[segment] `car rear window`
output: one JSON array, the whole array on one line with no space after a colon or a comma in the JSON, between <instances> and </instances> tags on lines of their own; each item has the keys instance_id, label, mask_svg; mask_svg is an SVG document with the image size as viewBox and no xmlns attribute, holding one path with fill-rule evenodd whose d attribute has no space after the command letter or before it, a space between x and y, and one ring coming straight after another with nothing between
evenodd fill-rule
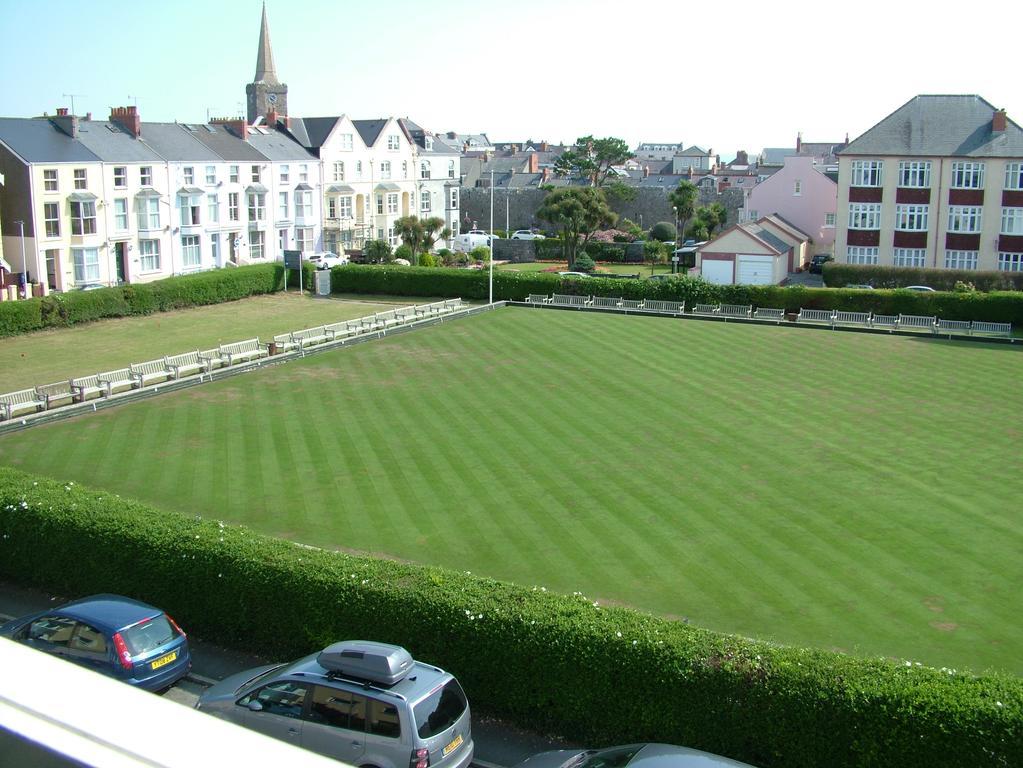
<instances>
[{"instance_id":1,"label":"car rear window","mask_svg":"<svg viewBox=\"0 0 1023 768\"><path fill-rule=\"evenodd\" d=\"M167 643L179 636L178 632L163 614L155 618L133 626L120 633L132 656L142 655Z\"/></svg>"},{"instance_id":2,"label":"car rear window","mask_svg":"<svg viewBox=\"0 0 1023 768\"><path fill-rule=\"evenodd\" d=\"M453 678L439 688L433 691L425 698L414 705L414 715L419 738L429 738L439 734L451 727L467 709L467 699L457 680Z\"/></svg>"}]
</instances>

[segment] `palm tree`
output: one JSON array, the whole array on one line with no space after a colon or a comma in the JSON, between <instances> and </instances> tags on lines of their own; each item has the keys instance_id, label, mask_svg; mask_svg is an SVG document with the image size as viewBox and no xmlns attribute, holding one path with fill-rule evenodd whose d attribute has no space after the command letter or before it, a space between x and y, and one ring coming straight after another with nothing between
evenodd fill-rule
<instances>
[{"instance_id":1,"label":"palm tree","mask_svg":"<svg viewBox=\"0 0 1023 768\"><path fill-rule=\"evenodd\" d=\"M688 221L694 216L696 201L698 197L698 188L687 180L682 180L676 189L669 193L669 200L675 208L676 215L681 223L678 230L680 238L683 237Z\"/></svg>"},{"instance_id":2,"label":"palm tree","mask_svg":"<svg viewBox=\"0 0 1023 768\"><path fill-rule=\"evenodd\" d=\"M414 216L406 216L396 220L394 226L395 232L410 249L413 266L418 264L420 254L431 251L439 239L448 240L451 236L451 230L445 226L444 220L438 217L432 217L424 220Z\"/></svg>"}]
</instances>

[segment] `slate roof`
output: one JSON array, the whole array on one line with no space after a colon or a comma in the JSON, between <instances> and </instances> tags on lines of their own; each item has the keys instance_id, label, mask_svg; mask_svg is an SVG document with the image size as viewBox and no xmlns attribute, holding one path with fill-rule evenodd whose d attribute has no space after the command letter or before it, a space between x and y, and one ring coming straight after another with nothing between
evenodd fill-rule
<instances>
[{"instance_id":1,"label":"slate roof","mask_svg":"<svg viewBox=\"0 0 1023 768\"><path fill-rule=\"evenodd\" d=\"M792 148L764 148L761 153L760 158L760 163L768 165L783 165L785 157L797 155L794 147Z\"/></svg>"},{"instance_id":2,"label":"slate roof","mask_svg":"<svg viewBox=\"0 0 1023 768\"><path fill-rule=\"evenodd\" d=\"M259 161L267 159L249 143L243 141L221 124L199 125L198 130L190 134L198 141L213 151L226 161ZM145 124L143 124L143 135L145 135ZM288 141L294 146L294 142Z\"/></svg>"},{"instance_id":3,"label":"slate roof","mask_svg":"<svg viewBox=\"0 0 1023 768\"><path fill-rule=\"evenodd\" d=\"M850 143L840 154L845 155L945 156L968 157L1023 157L1023 129L1011 120L1007 120L1006 131L996 134L991 131L991 124L996 107L978 95L919 95L900 107Z\"/></svg>"},{"instance_id":4,"label":"slate roof","mask_svg":"<svg viewBox=\"0 0 1023 768\"><path fill-rule=\"evenodd\" d=\"M676 156L698 156L705 157L710 155L710 153L695 145L694 145L686 149L678 152L676 152Z\"/></svg>"},{"instance_id":5,"label":"slate roof","mask_svg":"<svg viewBox=\"0 0 1023 768\"><path fill-rule=\"evenodd\" d=\"M78 142L101 160L108 162L159 162L164 159L145 143L135 138L118 124L101 121L80 121Z\"/></svg>"},{"instance_id":6,"label":"slate roof","mask_svg":"<svg viewBox=\"0 0 1023 768\"><path fill-rule=\"evenodd\" d=\"M197 140L183 125L175 123L142 123L142 134L140 140L165 160L174 161L217 162L222 160L217 153Z\"/></svg>"},{"instance_id":7,"label":"slate roof","mask_svg":"<svg viewBox=\"0 0 1023 768\"><path fill-rule=\"evenodd\" d=\"M373 119L369 120L352 120L363 141L367 147L372 147L387 123L387 119Z\"/></svg>"},{"instance_id":8,"label":"slate roof","mask_svg":"<svg viewBox=\"0 0 1023 768\"><path fill-rule=\"evenodd\" d=\"M323 144L340 117L307 117L305 118L290 118L290 124L288 131L295 139L306 148L318 150Z\"/></svg>"},{"instance_id":9,"label":"slate roof","mask_svg":"<svg viewBox=\"0 0 1023 768\"><path fill-rule=\"evenodd\" d=\"M71 139L48 120L41 118L0 118L0 139L26 162L95 162L100 159L84 145Z\"/></svg>"},{"instance_id":10,"label":"slate roof","mask_svg":"<svg viewBox=\"0 0 1023 768\"><path fill-rule=\"evenodd\" d=\"M318 159L312 153L280 131L266 128L270 132L266 135L250 129L248 136L248 143L257 155L273 161L285 161L314 162Z\"/></svg>"}]
</instances>

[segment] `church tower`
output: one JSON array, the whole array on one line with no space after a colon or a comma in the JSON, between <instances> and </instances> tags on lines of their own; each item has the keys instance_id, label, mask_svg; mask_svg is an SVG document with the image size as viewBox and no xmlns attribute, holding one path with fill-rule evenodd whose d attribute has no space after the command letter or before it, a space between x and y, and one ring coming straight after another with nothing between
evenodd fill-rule
<instances>
[{"instance_id":1,"label":"church tower","mask_svg":"<svg viewBox=\"0 0 1023 768\"><path fill-rule=\"evenodd\" d=\"M282 117L287 115L287 85L280 82L276 74L270 38L265 3L263 7L255 76L254 81L246 86L247 102L247 118L250 125L259 117L266 117L272 110Z\"/></svg>"}]
</instances>

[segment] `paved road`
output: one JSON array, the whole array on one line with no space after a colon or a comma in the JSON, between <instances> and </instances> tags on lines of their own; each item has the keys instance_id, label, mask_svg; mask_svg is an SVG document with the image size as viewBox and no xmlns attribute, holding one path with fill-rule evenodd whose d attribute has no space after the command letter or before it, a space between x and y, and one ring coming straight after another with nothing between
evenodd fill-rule
<instances>
[{"instance_id":1,"label":"paved road","mask_svg":"<svg viewBox=\"0 0 1023 768\"><path fill-rule=\"evenodd\" d=\"M568 748L574 745L566 741L525 731L505 722L474 712L472 726L475 743L475 765L481 768L499 768L513 765L538 752L547 750ZM274 661L220 647L190 635L189 644L193 659L193 672L164 694L167 699L192 707L203 690L214 682L238 671ZM51 605L58 605L72 598L0 582L0 623L14 617L42 611Z\"/></svg>"}]
</instances>

